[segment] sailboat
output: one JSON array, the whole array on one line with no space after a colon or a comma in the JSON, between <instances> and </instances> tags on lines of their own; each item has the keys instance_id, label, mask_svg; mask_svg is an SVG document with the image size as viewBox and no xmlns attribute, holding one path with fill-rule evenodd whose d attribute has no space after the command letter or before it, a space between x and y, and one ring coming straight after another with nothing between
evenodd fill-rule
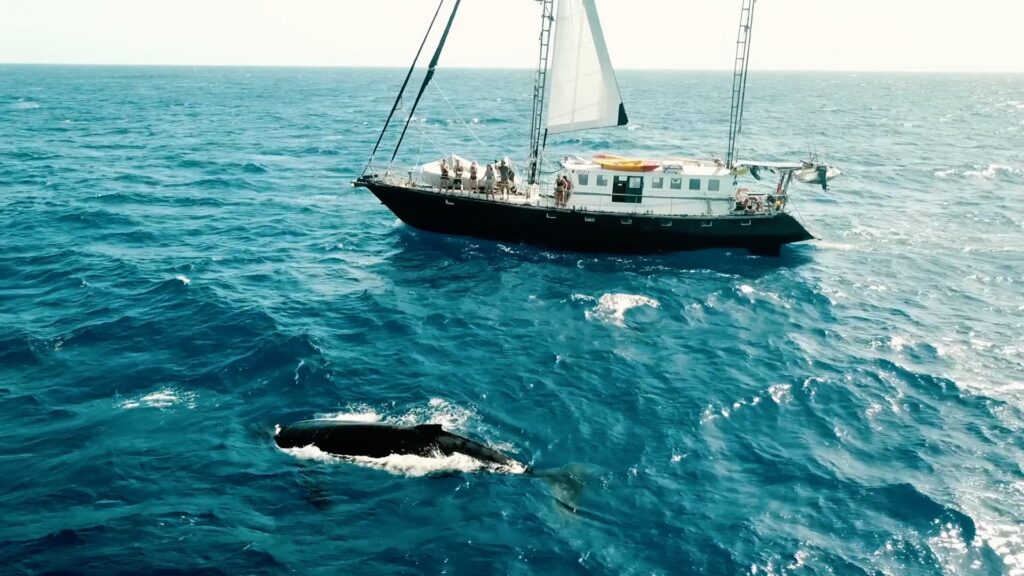
<instances>
[{"instance_id":1,"label":"sailboat","mask_svg":"<svg viewBox=\"0 0 1024 576\"><path fill-rule=\"evenodd\" d=\"M736 159L737 139L742 129L755 0L743 0L733 79L727 158L632 158L606 153L587 158L576 156L562 158L554 174L541 173L546 143L550 135L626 125L629 121L606 44L594 0L538 0L542 10L539 61L534 85L530 151L524 179L517 176L514 163L507 159L485 167L461 156L444 157L405 172L392 167L415 110L432 78L462 0L456 0L388 164L381 169L374 159L402 101L411 77L445 1L441 1L362 175L352 185L368 189L403 222L416 228L441 233L540 245L561 250L619 253L652 253L713 248L740 248L758 255L778 256L783 245L814 238L790 212L790 187L794 180L822 184L839 175L839 169L812 161L786 162L750 161Z\"/></svg>"}]
</instances>

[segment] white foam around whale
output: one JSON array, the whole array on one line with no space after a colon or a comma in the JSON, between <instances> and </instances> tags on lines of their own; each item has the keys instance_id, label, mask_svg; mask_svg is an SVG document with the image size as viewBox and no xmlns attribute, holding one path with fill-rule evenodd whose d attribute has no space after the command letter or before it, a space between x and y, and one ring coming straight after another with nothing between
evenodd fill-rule
<instances>
[{"instance_id":1,"label":"white foam around whale","mask_svg":"<svg viewBox=\"0 0 1024 576\"><path fill-rule=\"evenodd\" d=\"M488 472L503 474L522 474L526 472L526 467L517 462L507 466L496 465L478 460L469 456L457 453L447 456L440 454L427 457L412 455L399 455L395 454L380 458L357 456L337 456L323 451L312 444L306 447L281 449L281 451L299 459L328 463L349 463L385 471L392 474L409 477L420 477L439 474L461 472L461 473Z\"/></svg>"},{"instance_id":2,"label":"white foam around whale","mask_svg":"<svg viewBox=\"0 0 1024 576\"><path fill-rule=\"evenodd\" d=\"M502 474L524 474L526 466L514 461L510 466L501 466L486 462L458 453L448 456L439 453L428 457L409 455L392 455L382 458L338 456L322 451L317 446L310 446L280 450L298 459L328 463L348 463L383 470L395 475L415 477L457 472L488 472ZM338 412L316 415L316 418L349 422L384 423L405 426L424 424L440 424L447 431L464 430L474 414L471 410L461 407L441 398L431 398L424 407L414 407L404 414L393 416L384 416L369 405L351 405ZM511 446L492 446L505 452L513 451ZM275 434L281 429L276 427Z\"/></svg>"}]
</instances>

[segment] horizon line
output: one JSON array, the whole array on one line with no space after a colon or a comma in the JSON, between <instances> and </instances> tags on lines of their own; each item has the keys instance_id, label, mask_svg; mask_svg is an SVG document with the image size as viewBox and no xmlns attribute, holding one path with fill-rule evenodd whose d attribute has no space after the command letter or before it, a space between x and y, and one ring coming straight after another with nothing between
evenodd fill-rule
<instances>
[{"instance_id":1,"label":"horizon line","mask_svg":"<svg viewBox=\"0 0 1024 576\"><path fill-rule=\"evenodd\" d=\"M392 65L327 64L254 64L198 63L108 63L86 62L0 62L0 66L49 66L78 67L165 68L252 68L275 69L320 69L407 70L406 66ZM1019 75L1024 74L1024 70L917 69L858 69L768 68L751 70L755 72L818 73L877 74L999 74ZM620 72L633 71L656 72L700 72L733 73L730 68L659 68L624 67L615 69ZM462 66L454 65L445 67L441 69L473 70L485 70L534 71L535 67L516 66L494 67ZM417 69L426 69L418 65Z\"/></svg>"}]
</instances>

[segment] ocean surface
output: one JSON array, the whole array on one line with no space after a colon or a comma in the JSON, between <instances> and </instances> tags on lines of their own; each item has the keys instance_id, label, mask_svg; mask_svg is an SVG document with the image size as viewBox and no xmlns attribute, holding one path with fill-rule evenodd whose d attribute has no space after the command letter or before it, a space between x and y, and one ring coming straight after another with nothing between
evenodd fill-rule
<instances>
[{"instance_id":1,"label":"ocean surface","mask_svg":"<svg viewBox=\"0 0 1024 576\"><path fill-rule=\"evenodd\" d=\"M576 254L419 232L402 224L365 190L353 189L405 72L399 70L69 67L0 67L0 573L277 574L1024 574L1024 76L752 73L741 155L792 161L813 152L846 170L828 193L807 185L796 188L793 207L819 240L785 248L781 259L724 250L642 257ZM730 74L625 71L619 77L631 125L551 138L551 156L599 152L701 156L725 152ZM396 166L436 159L443 152L486 160L526 156L532 79L530 71L441 70L417 112ZM472 462L403 458L352 464L312 450L283 452L273 444L274 426L316 416L405 423L437 423L501 449L543 472L540 476L480 472Z\"/></svg>"}]
</instances>

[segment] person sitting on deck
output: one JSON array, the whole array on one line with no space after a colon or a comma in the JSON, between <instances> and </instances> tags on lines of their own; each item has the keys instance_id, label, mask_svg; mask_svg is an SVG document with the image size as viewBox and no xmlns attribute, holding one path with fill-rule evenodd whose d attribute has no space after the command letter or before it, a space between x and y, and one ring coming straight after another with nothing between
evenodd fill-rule
<instances>
[{"instance_id":1,"label":"person sitting on deck","mask_svg":"<svg viewBox=\"0 0 1024 576\"><path fill-rule=\"evenodd\" d=\"M458 190L463 190L463 185L462 181L464 170L463 164L457 156L454 160L454 171L455 175L453 183L453 187Z\"/></svg>"},{"instance_id":2,"label":"person sitting on deck","mask_svg":"<svg viewBox=\"0 0 1024 576\"><path fill-rule=\"evenodd\" d=\"M441 179L440 180L440 189L443 191L448 188L449 180L449 170L446 158L442 158L440 162Z\"/></svg>"},{"instance_id":3,"label":"person sitting on deck","mask_svg":"<svg viewBox=\"0 0 1024 576\"><path fill-rule=\"evenodd\" d=\"M509 176L510 170L504 159L502 159L498 167L499 179L498 188L500 193L507 194L509 190Z\"/></svg>"},{"instance_id":4,"label":"person sitting on deck","mask_svg":"<svg viewBox=\"0 0 1024 576\"><path fill-rule=\"evenodd\" d=\"M483 183L484 192L488 194L492 194L494 189L495 177L493 164L487 164L485 170L484 178Z\"/></svg>"},{"instance_id":5,"label":"person sitting on deck","mask_svg":"<svg viewBox=\"0 0 1024 576\"><path fill-rule=\"evenodd\" d=\"M478 172L479 168L477 162L473 161L470 167L469 174L470 190L474 192L479 192Z\"/></svg>"},{"instance_id":6,"label":"person sitting on deck","mask_svg":"<svg viewBox=\"0 0 1024 576\"><path fill-rule=\"evenodd\" d=\"M737 188L735 195L735 205L733 211L736 212L744 211L749 201L748 192L747 188Z\"/></svg>"}]
</instances>

